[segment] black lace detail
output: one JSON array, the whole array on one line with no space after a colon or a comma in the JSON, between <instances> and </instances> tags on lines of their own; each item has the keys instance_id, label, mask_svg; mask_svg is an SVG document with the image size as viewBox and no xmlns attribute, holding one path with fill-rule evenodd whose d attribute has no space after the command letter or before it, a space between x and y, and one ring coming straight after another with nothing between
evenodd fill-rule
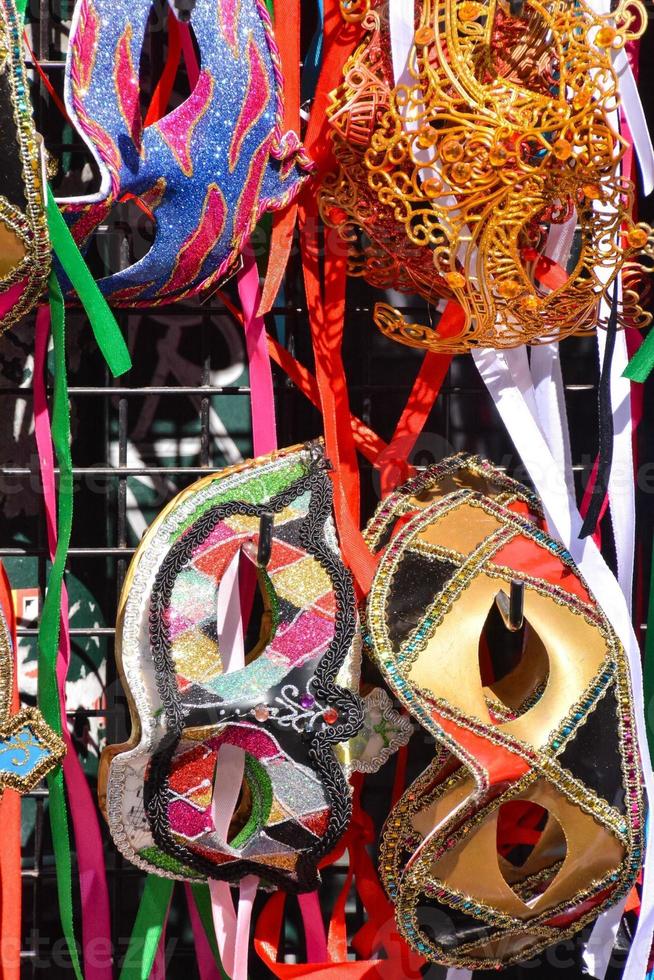
<instances>
[{"instance_id":1,"label":"black lace detail","mask_svg":"<svg viewBox=\"0 0 654 980\"><path fill-rule=\"evenodd\" d=\"M231 501L209 509L173 545L161 565L153 586L149 619L150 642L159 694L165 711L168 731L152 757L144 788L144 804L155 843L164 851L208 877L235 882L247 874L259 875L266 883L292 891L313 890L319 879L316 865L319 858L332 848L345 831L351 815L351 800L348 784L332 748L334 744L352 738L363 725L363 705L357 694L336 685L335 678L347 655L356 630L355 594L350 573L325 542L325 525L332 512L332 488L323 457L314 453L314 458L306 475L263 505L255 505L242 501ZM171 762L183 733L187 716L176 682L167 615L176 578L220 521L234 515L259 516L265 509L278 513L307 491L310 495L309 510L300 527L300 541L305 550L317 559L330 577L336 600L335 628L332 642L313 672L312 691L318 700L336 707L339 712L339 723L304 735L309 742L306 754L325 788L330 811L329 823L325 833L311 849L299 853L295 880L284 872L247 859L240 859L218 866L189 850L173 838L168 821L168 808L171 796L167 779ZM271 716L268 726L276 724Z\"/></svg>"}]
</instances>

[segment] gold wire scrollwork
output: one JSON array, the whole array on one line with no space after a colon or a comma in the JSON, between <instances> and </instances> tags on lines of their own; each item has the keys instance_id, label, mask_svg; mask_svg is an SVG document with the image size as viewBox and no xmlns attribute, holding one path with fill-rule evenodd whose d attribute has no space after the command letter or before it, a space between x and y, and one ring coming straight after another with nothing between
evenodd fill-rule
<instances>
[{"instance_id":1,"label":"gold wire scrollwork","mask_svg":"<svg viewBox=\"0 0 654 980\"><path fill-rule=\"evenodd\" d=\"M649 268L649 227L631 222L634 187L619 171L626 144L612 121L620 96L611 54L642 33L646 20L640 0L624 0L612 14L600 16L583 0L526 0L520 16L512 16L505 0L422 0L407 68L409 83L395 85L391 60L387 0L380 0L364 16L365 39L345 64L342 84L332 94L329 116L337 168L318 191L322 217L349 244L349 270L376 286L418 293L434 306L442 299L455 300L464 311L460 331L442 337L438 328L407 324L381 303L374 317L383 332L406 344L453 352L479 345L501 347L546 342L606 326L615 277L628 264L630 280L618 310L619 326L645 326L652 319L639 302L644 286L637 284L637 254L645 247L641 277Z\"/></svg>"}]
</instances>

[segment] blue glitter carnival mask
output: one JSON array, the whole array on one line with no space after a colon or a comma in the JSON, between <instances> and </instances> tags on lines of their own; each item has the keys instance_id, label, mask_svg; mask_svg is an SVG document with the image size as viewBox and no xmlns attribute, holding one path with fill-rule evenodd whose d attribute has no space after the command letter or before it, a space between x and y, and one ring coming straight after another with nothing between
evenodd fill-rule
<instances>
[{"instance_id":1,"label":"blue glitter carnival mask","mask_svg":"<svg viewBox=\"0 0 654 980\"><path fill-rule=\"evenodd\" d=\"M73 19L66 69L65 96L68 114L100 166L101 188L96 194L61 201L65 216L78 245L85 247L98 225L107 219L115 202L134 194L151 211L157 226L150 250L134 264L99 281L100 290L116 305L156 305L195 295L218 284L233 269L237 257L263 213L283 208L298 192L309 165L295 132L281 132L282 100L279 60L264 0L197 0L190 19L199 49L199 74L188 98L157 121L144 126L140 105L139 63L152 5L150 0L78 0ZM172 9L166 8L170 34L187 28L177 23Z\"/></svg>"}]
</instances>

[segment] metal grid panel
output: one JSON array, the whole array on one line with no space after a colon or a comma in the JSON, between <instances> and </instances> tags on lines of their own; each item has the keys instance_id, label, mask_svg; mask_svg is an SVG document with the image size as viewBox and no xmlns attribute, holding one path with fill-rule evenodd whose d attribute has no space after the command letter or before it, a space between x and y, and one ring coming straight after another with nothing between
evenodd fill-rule
<instances>
[{"instance_id":1,"label":"metal grid panel","mask_svg":"<svg viewBox=\"0 0 654 980\"><path fill-rule=\"evenodd\" d=\"M247 375L232 366L245 363L240 331L215 298L204 306L186 305L159 311L125 311L118 317L134 355L135 369L117 383L110 379L98 355L82 314L70 314L68 328L75 484L75 522L67 574L97 603L97 621L70 628L76 654L91 672L105 667L102 702L83 716L69 713L82 731L90 718L96 733L112 743L124 739L128 729L127 703L116 677L113 653L113 617L120 588L141 527L179 490L203 474L249 451ZM0 543L12 577L22 571L43 592L46 576L45 531L39 496L38 467L29 421L32 406L29 382L33 324L28 322L6 339L0 367L0 396L5 428L0 450ZM392 434L419 363L419 355L379 337L371 323L372 291L356 282L349 289L345 353L353 410L387 439ZM521 478L525 476L469 358L456 359L412 460L421 465L460 449L482 453ZM58 921L53 860L44 789L38 789L24 803L24 977L38 977L44 968L53 976L71 975ZM575 470L581 485L592 464L596 448L596 359L594 342L572 340L565 344L564 370L571 418ZM60 95L71 0L32 0L32 45L37 58ZM142 875L123 860L106 837L106 848L115 956L120 963L135 914ZM42 84L35 85L36 120L51 153L67 163L59 182L67 191L79 184L86 159L75 136L53 106ZM288 272L284 304L271 315L269 326L304 363L312 363L298 255L294 252ZM275 374L280 446L300 441L320 433L320 416L277 370ZM188 920L179 889L169 928L170 977L192 976L194 955ZM139 216L127 210L112 216L102 236L101 248L118 256L139 233ZM366 804L379 826L385 816L392 766L368 781ZM565 977L581 976L570 946L524 974L530 977L551 977L552 966ZM363 507L367 518L376 502L378 487L373 470L362 467ZM292 901L286 950L302 955ZM342 866L325 875L324 897L333 896L343 876ZM644 491L641 541L651 540L652 513ZM35 644L36 621L20 626L21 645ZM431 748L417 745L412 762L419 769ZM651 464L649 431L643 431L643 466ZM351 926L360 922L360 908L351 902ZM264 971L253 962L251 977L264 976ZM436 979L443 972L433 967L425 974ZM522 976L518 968L506 975ZM119 228L130 228L126 239ZM98 655L89 661L92 646Z\"/></svg>"}]
</instances>

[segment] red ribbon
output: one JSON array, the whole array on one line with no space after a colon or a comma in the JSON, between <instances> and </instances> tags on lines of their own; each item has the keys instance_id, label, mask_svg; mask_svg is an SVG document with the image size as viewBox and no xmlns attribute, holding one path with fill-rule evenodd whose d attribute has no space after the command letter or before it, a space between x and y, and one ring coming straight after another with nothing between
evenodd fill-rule
<instances>
[{"instance_id":1,"label":"red ribbon","mask_svg":"<svg viewBox=\"0 0 654 980\"><path fill-rule=\"evenodd\" d=\"M300 0L274 0L275 36L280 58L284 80L284 103L283 126L285 131L300 132L300 22ZM267 270L259 308L260 315L270 311L279 292L286 269L291 248L298 211L297 201L293 200L284 210L273 213L272 228Z\"/></svg>"},{"instance_id":2,"label":"red ribbon","mask_svg":"<svg viewBox=\"0 0 654 980\"><path fill-rule=\"evenodd\" d=\"M328 932L328 945L331 962L308 964L277 962L286 896L280 892L273 895L260 914L255 931L254 946L257 953L273 974L282 980L298 977L315 976L321 980L358 980L362 978L385 980L418 980L425 960L411 950L397 931L393 909L378 880L374 866L366 848L375 838L374 822L362 809L360 800L363 777L357 773L353 779L354 786L352 818L348 830L335 849L321 861L320 867L325 868L339 859L347 849L349 857L349 866L344 884L334 905ZM352 944L357 954L365 958L357 961L347 961L347 932L345 918L345 903L354 883L365 912L366 922L353 938ZM371 959L373 955L384 948L388 959Z\"/></svg>"}]
</instances>

